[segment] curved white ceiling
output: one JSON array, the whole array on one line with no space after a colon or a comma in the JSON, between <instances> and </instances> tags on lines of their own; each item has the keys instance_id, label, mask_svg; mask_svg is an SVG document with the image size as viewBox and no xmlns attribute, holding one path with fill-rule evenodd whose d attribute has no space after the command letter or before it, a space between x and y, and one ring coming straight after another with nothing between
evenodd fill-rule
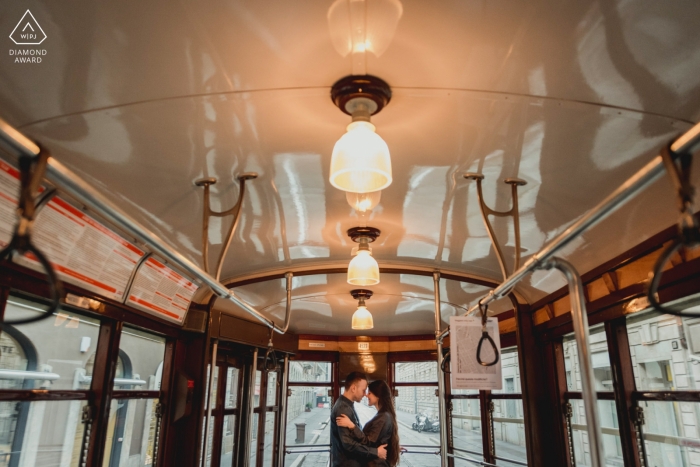
<instances>
[{"instance_id":1,"label":"curved white ceiling","mask_svg":"<svg viewBox=\"0 0 700 467\"><path fill-rule=\"evenodd\" d=\"M367 71L386 80L393 88L392 102L373 120L392 153L394 183L383 193L381 204L367 220L359 218L327 180L331 149L349 121L329 100L330 85L352 71L351 59L335 53L325 17L331 2L226 1L85 3L70 8L59 2L2 4L0 30L10 31L28 7L49 37L41 46L48 51L41 64L19 65L6 55L0 73L0 115L50 149L57 158L101 189L119 205L194 261L201 260L201 191L192 181L205 176L220 179L212 189L214 209L227 209L237 200L236 174L256 170L261 176L252 182L223 276L232 280L264 271L339 264L350 260L351 243L344 231L364 222L383 231L373 248L378 263L441 268L499 281L500 272L479 214L474 183L461 179L463 171L482 171L487 204L500 210L510 208L509 189L501 179L517 176L528 181L520 196L523 255L531 255L651 159L660 146L700 117L700 4L693 1L657 2L601 2L403 1L403 14L392 43L380 58L368 55ZM584 273L675 222L675 206L669 184L662 180L570 247L564 255ZM519 292L532 302L564 284L555 273L537 273L520 285ZM381 285L385 297L405 297L407 285L387 275ZM507 218L494 222L507 252L513 252L513 231ZM226 219L209 235L215 256L227 226ZM410 332L432 332L432 321L415 318ZM396 314L406 299L391 298L382 306ZM460 295L446 299L460 308L475 297ZM343 308L348 303L315 297L313 302ZM387 334L390 328L375 315L377 333ZM280 287L268 283L270 297ZM326 316L309 305L310 315ZM298 332L315 332L299 324Z\"/></svg>"}]
</instances>

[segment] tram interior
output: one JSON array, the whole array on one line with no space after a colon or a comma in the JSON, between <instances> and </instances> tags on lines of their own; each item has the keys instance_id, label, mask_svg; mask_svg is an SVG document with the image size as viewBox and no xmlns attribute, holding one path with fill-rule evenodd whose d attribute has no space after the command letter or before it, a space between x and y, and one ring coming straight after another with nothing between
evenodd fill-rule
<instances>
[{"instance_id":1,"label":"tram interior","mask_svg":"<svg viewBox=\"0 0 700 467\"><path fill-rule=\"evenodd\" d=\"M324 467L341 465L331 457L332 410L353 370L387 382L392 394L403 466L700 467L700 231L694 199L700 175L692 158L700 143L700 4L687 0L668 2L398 0L59 2L9 0L0 5L0 30L7 34L0 83L0 467L167 467ZM353 405L362 426L378 414L366 397Z\"/></svg>"}]
</instances>

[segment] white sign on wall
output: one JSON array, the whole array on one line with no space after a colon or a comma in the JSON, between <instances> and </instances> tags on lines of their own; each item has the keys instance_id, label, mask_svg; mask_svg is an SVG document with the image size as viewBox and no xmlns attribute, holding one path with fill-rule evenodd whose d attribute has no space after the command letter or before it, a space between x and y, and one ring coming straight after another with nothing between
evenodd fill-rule
<instances>
[{"instance_id":1,"label":"white sign on wall","mask_svg":"<svg viewBox=\"0 0 700 467\"><path fill-rule=\"evenodd\" d=\"M488 318L486 327L489 334L495 343L499 353L499 362L492 366L481 366L477 360L477 348L482 335L482 325L480 317L452 316L450 320L450 349L451 383L453 389L470 389L487 390L502 389L502 370L500 356L500 340L498 322L496 318ZM495 356L491 343L486 340L482 343L481 356L482 362L490 362L494 360Z\"/></svg>"}]
</instances>

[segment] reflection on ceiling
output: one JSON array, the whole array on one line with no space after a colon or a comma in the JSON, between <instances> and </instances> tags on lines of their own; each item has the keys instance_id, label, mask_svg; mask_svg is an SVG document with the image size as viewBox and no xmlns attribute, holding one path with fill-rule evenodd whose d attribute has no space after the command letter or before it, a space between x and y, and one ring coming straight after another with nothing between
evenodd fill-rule
<instances>
[{"instance_id":1,"label":"reflection on ceiling","mask_svg":"<svg viewBox=\"0 0 700 467\"><path fill-rule=\"evenodd\" d=\"M462 172L483 172L485 202L496 211L510 209L510 189L502 180L513 176L529 182L520 192L523 261L527 259L650 160L661 145L700 118L700 6L695 1L649 2L583 0L555 5L545 0L518 2L444 0L438 5L417 0L276 2L204 0L196 3L155 0L144 3L95 2L69 11L59 2L37 3L31 10L46 32L47 55L40 67L3 66L0 75L0 116L49 149L56 158L106 194L108 198L192 260L201 264L201 191L192 182L205 176L219 179L211 194L213 210L234 206L238 192L236 176L246 171L260 174L250 185L222 277L230 281L274 271L347 264L352 243L345 234L348 228L369 224L383 233L372 247L377 263L454 271L494 281L501 279L499 266L480 216L475 184L461 178ZM372 118L391 151L393 181L371 212L358 213L328 181L332 148L348 121L328 97L332 83L358 69L386 80L393 90L391 104ZM585 273L675 223L675 202L668 181L661 180L567 248L563 256ZM383 273L369 306L377 333L432 333L432 281ZM296 331L310 333L347 333L353 306L342 274L295 277ZM329 23L354 24L354 17L330 14L333 6L349 3L387 6L386 38L372 37L370 21L362 39L329 31ZM237 292L279 320L285 288L279 280L237 288ZM445 280L443 319L473 303L487 288ZM562 286L555 273L535 274L517 287L518 294L531 303ZM508 258L513 258L514 234L510 218L495 218L492 223ZM0 27L10 32L27 7L18 2L4 2ZM212 218L210 255L217 256L228 223ZM697 163L692 181L700 181Z\"/></svg>"}]
</instances>

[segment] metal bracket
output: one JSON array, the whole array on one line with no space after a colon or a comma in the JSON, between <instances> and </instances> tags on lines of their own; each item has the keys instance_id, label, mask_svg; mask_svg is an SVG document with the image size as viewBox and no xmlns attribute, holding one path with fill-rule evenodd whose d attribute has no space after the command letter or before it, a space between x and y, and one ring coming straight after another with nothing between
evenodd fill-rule
<instances>
[{"instance_id":1,"label":"metal bracket","mask_svg":"<svg viewBox=\"0 0 700 467\"><path fill-rule=\"evenodd\" d=\"M93 419L93 411L91 406L89 405L85 405L82 410L81 421L83 423L90 423Z\"/></svg>"},{"instance_id":2,"label":"metal bracket","mask_svg":"<svg viewBox=\"0 0 700 467\"><path fill-rule=\"evenodd\" d=\"M203 244L202 251L204 271L210 273L208 253L209 247L208 234L209 236L209 223L210 217L222 217L233 215L234 217L229 229L221 251L217 260L215 277L217 281L220 280L221 270L223 265L223 261L228 251L234 233L240 218L245 192L245 181L258 178L258 174L253 172L240 174L236 179L240 181L239 190L239 196L237 202L231 209L220 212L213 211L210 206L210 186L217 183L217 178L207 178L196 180L195 185L204 188L203 226L202 231L202 240Z\"/></svg>"},{"instance_id":3,"label":"metal bracket","mask_svg":"<svg viewBox=\"0 0 700 467\"><path fill-rule=\"evenodd\" d=\"M490 215L500 217L513 216L515 240L514 266L513 271L518 270L520 266L521 245L518 202L517 186L524 186L528 183L524 180L516 178L506 178L503 182L512 186L512 206L510 210L506 211L496 211L490 208L485 204L482 187L482 182L484 179L484 175L479 173L464 173L463 177L468 180L475 180L477 183L477 191L481 214L492 244L496 252L502 274L505 281L508 276L508 272L503 251L496 237L495 232L488 217Z\"/></svg>"},{"instance_id":4,"label":"metal bracket","mask_svg":"<svg viewBox=\"0 0 700 467\"><path fill-rule=\"evenodd\" d=\"M639 427L645 424L645 420L644 411L642 407L636 406L638 407L633 407L631 410L631 419L633 423Z\"/></svg>"}]
</instances>

